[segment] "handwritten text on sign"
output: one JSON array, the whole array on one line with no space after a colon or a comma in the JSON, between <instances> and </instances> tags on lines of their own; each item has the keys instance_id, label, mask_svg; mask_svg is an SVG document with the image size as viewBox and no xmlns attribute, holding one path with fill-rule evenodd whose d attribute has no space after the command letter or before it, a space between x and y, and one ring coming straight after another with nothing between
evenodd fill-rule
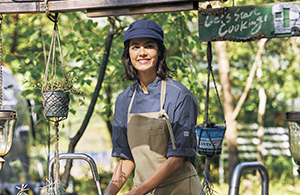
<instances>
[{"instance_id":1,"label":"handwritten text on sign","mask_svg":"<svg viewBox=\"0 0 300 195\"><path fill-rule=\"evenodd\" d=\"M251 36L252 35L256 35L261 29L262 25L267 22L268 15L262 15L262 14L256 7L255 9L248 12L244 12L239 9L238 8L234 14L229 13L225 14L221 14L221 16L217 16L210 20L210 16L206 16L204 26L208 28L213 24L215 25L218 24L220 25L218 31L218 36L227 36L239 31L243 32L244 31L250 31ZM253 16L257 16L254 18L253 20ZM233 23L232 21L234 21L234 25Z\"/></svg>"},{"instance_id":2,"label":"handwritten text on sign","mask_svg":"<svg viewBox=\"0 0 300 195\"><path fill-rule=\"evenodd\" d=\"M268 5L264 6L257 6L235 7L216 9L213 11L215 9L210 9L210 11L204 10L199 10L199 29L200 41L210 41L217 40L221 38L226 40L234 37L234 38L248 41L258 37L261 38L261 35L265 36L271 36L274 29L273 17L272 12L272 5Z\"/></svg>"}]
</instances>

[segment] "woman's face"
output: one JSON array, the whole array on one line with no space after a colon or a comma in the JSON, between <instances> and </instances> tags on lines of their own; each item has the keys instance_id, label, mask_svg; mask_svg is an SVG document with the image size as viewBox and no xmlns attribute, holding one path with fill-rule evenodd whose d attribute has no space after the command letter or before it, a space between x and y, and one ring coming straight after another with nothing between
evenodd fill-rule
<instances>
[{"instance_id":1,"label":"woman's face","mask_svg":"<svg viewBox=\"0 0 300 195\"><path fill-rule=\"evenodd\" d=\"M130 40L129 47L129 51L130 59L132 64L137 70L139 74L144 73L151 74L155 74L156 76L156 67L158 60L158 46L156 42L153 39L149 38L135 38Z\"/></svg>"}]
</instances>

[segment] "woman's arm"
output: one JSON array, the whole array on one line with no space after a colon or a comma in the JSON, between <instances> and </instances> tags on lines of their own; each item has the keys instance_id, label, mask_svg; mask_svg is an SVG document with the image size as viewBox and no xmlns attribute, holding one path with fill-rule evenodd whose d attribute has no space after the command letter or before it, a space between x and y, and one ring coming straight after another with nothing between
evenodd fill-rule
<instances>
[{"instance_id":1,"label":"woman's arm","mask_svg":"<svg viewBox=\"0 0 300 195\"><path fill-rule=\"evenodd\" d=\"M110 182L105 192L105 195L116 195L125 183L130 175L134 167L134 163L132 160L128 160L123 158L121 158L117 165L113 174L112 180Z\"/></svg>"},{"instance_id":2,"label":"woman's arm","mask_svg":"<svg viewBox=\"0 0 300 195\"><path fill-rule=\"evenodd\" d=\"M184 157L169 157L152 175L141 184L128 193L128 195L142 195L147 193L155 188L164 181L171 176L183 165Z\"/></svg>"}]
</instances>

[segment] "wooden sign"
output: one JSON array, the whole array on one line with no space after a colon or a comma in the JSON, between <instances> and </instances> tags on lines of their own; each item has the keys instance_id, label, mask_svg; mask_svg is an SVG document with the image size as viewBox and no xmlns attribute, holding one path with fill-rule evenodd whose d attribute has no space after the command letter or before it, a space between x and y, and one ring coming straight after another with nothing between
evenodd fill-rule
<instances>
[{"instance_id":1,"label":"wooden sign","mask_svg":"<svg viewBox=\"0 0 300 195\"><path fill-rule=\"evenodd\" d=\"M201 42L214 41L235 41L240 42L257 40L263 38L273 38L280 37L299 36L300 28L300 2L296 3L281 3L258 6L232 7L226 7L215 9L200 9L198 14L199 30L199 39Z\"/></svg>"}]
</instances>

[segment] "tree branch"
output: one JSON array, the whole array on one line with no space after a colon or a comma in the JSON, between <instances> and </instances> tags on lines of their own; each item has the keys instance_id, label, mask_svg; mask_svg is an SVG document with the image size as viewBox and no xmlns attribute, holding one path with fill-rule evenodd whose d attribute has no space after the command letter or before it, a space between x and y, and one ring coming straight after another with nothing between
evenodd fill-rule
<instances>
[{"instance_id":1,"label":"tree branch","mask_svg":"<svg viewBox=\"0 0 300 195\"><path fill-rule=\"evenodd\" d=\"M104 79L106 67L108 63L110 51L114 35L115 18L113 17L109 17L110 25L107 37L105 41L105 50L103 56L102 62L100 67L100 71L98 77L97 83L88 109L85 117L80 128L74 137L70 139L70 141L68 149L68 153L74 153L76 145L84 133L89 122L95 107L99 94L100 91L102 87L102 83ZM62 183L66 185L67 185L69 179L70 173L70 171L72 167L72 160L68 159L65 166L64 172L62 175Z\"/></svg>"},{"instance_id":2,"label":"tree branch","mask_svg":"<svg viewBox=\"0 0 300 195\"><path fill-rule=\"evenodd\" d=\"M243 104L246 98L251 87L251 85L253 81L257 66L261 63L261 56L264 50L265 42L266 44L267 39L262 39L258 42L259 48L259 49L256 55L255 60L251 68L249 76L248 76L246 85L244 90L233 112L230 119L235 120L238 115Z\"/></svg>"}]
</instances>

